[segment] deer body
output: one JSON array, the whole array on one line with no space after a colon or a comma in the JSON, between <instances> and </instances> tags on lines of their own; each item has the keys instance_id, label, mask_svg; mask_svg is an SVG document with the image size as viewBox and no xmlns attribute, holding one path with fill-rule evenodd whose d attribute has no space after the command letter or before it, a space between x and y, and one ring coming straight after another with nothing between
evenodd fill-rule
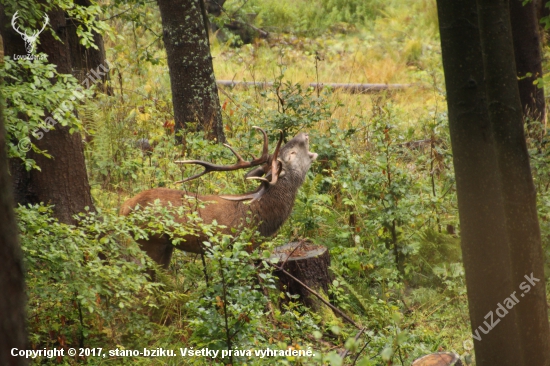
<instances>
[{"instance_id":1,"label":"deer body","mask_svg":"<svg viewBox=\"0 0 550 366\"><path fill-rule=\"evenodd\" d=\"M210 224L215 220L218 224L227 227L221 231L229 235L232 229L242 227L249 222L256 227L263 238L274 235L290 215L298 189L304 181L312 162L317 158L317 154L308 151L309 135L301 133L291 140L279 151L281 139L273 156L267 156L267 138L264 131L264 153L262 158L253 160L258 164L248 164L236 153L232 150L239 159L238 168L263 164L247 174L248 179L262 179L262 184L256 191L243 195L199 195L176 189L158 188L144 191L122 204L120 215L129 215L134 209L152 204L158 199L163 206L178 206L190 204L189 196L202 202L205 206L197 209L198 213L204 223ZM150 237L148 240L137 240L141 247L155 262L167 268L174 248L193 253L200 253L204 250L202 243L208 239L203 233L198 236L186 235L178 245L173 245L168 235ZM212 170L233 170L203 162L187 161L183 163L201 164L206 168L204 172L188 179L193 179ZM176 221L185 222L186 217L180 217ZM258 178L265 174L266 178Z\"/></svg>"}]
</instances>

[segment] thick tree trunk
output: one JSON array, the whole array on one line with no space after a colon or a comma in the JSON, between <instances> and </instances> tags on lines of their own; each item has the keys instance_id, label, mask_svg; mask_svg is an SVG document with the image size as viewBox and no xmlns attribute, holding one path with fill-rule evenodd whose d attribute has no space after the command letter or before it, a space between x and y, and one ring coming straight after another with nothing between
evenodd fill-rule
<instances>
[{"instance_id":1,"label":"thick tree trunk","mask_svg":"<svg viewBox=\"0 0 550 366\"><path fill-rule=\"evenodd\" d=\"M525 365L550 365L550 332L548 320L541 239L536 206L536 193L532 178L528 153L524 134L522 108L518 92L514 54L508 2L504 0L478 0L479 24L490 122L493 131L503 196L506 227L510 248L512 283L518 286L526 280L526 276L538 279L540 283L533 282L530 292L523 291L521 301L513 308L517 316L518 333L520 337L520 343L516 345Z\"/></svg>"},{"instance_id":2,"label":"thick tree trunk","mask_svg":"<svg viewBox=\"0 0 550 366\"><path fill-rule=\"evenodd\" d=\"M513 42L519 90L524 116L532 120L536 120L544 122L546 118L544 92L542 88L539 88L532 83L542 76L543 72L542 70L541 43L539 28L535 5L533 1L523 5L523 0L509 0L510 16L512 28Z\"/></svg>"},{"instance_id":3,"label":"thick tree trunk","mask_svg":"<svg viewBox=\"0 0 550 366\"><path fill-rule=\"evenodd\" d=\"M166 50L170 76L176 131L180 131L190 128L192 123L196 124L196 130L204 129L210 138L220 142L226 142L224 133L217 87L214 75L205 16L206 12L203 0L158 0L162 20L163 32L163 38Z\"/></svg>"},{"instance_id":4,"label":"thick tree trunk","mask_svg":"<svg viewBox=\"0 0 550 366\"><path fill-rule=\"evenodd\" d=\"M494 143L489 119L485 92L483 67L476 6L476 0L437 0L447 97L450 132L457 189L463 259L465 269L471 327L475 336L476 331L481 340L474 340L477 366L522 365L520 356L516 349L518 342L516 312L511 312L499 322L498 327L486 334L478 329L488 330L484 317L515 290L518 284L512 281L504 209Z\"/></svg>"},{"instance_id":5,"label":"thick tree trunk","mask_svg":"<svg viewBox=\"0 0 550 366\"><path fill-rule=\"evenodd\" d=\"M94 42L98 49L92 48L93 47L87 48L80 43L80 39L75 31L80 24L74 20L70 20L67 24L67 35L69 42L69 47L71 58L72 74L81 82L85 80L88 76L89 71L92 69L97 70L100 65L107 67L106 60L106 55L102 36L96 32L93 32ZM112 92L108 87L107 82L109 79L109 74L105 73L101 78L103 91L111 96ZM82 6L91 6L90 0L76 0L75 4Z\"/></svg>"},{"instance_id":6,"label":"thick tree trunk","mask_svg":"<svg viewBox=\"0 0 550 366\"><path fill-rule=\"evenodd\" d=\"M85 206L94 209L89 186L83 151L82 136L77 132L70 134L69 127L63 127L58 124L55 129L45 134L43 138L34 142L40 149L48 151L53 158L49 158L33 153L33 157L42 171L32 170L30 174L30 180L28 188L37 202L43 202L47 204L54 204L54 214L61 221L67 223L74 223L72 215L85 211ZM50 13L50 25L63 42L56 41L49 32L42 33L39 51L47 53L49 62L57 65L58 72L70 74L72 70L65 15L61 10Z\"/></svg>"},{"instance_id":7,"label":"thick tree trunk","mask_svg":"<svg viewBox=\"0 0 550 366\"><path fill-rule=\"evenodd\" d=\"M29 349L25 326L26 322L25 307L26 302L22 256L18 240L18 231L13 208L12 184L8 171L8 163L2 107L3 109L3 97L0 92L0 256L1 260L0 273L0 289L2 289L2 296L0 296L0 342L0 365L28 365L28 359L21 357L15 357L11 355L12 348L23 349ZM0 60L1 68L4 60Z\"/></svg>"},{"instance_id":8,"label":"thick tree trunk","mask_svg":"<svg viewBox=\"0 0 550 366\"><path fill-rule=\"evenodd\" d=\"M69 128L57 124L55 129L46 133L42 139L33 141L41 150L45 150L53 157L50 159L31 151L29 153L41 169L28 172L23 168L19 161L10 161L10 167L15 187L17 202L23 204L42 202L46 204L54 205L54 214L61 222L74 223L73 215L85 211L85 206L94 209L86 169L81 135L77 132L70 135ZM58 72L70 74L72 70L71 65L71 57L68 45L66 17L62 11L53 11L48 13L50 20L50 27L54 30L63 43L54 39L48 29L40 35L40 44L37 51L47 53L49 62L56 65ZM20 51L19 45L23 43L21 38L15 34L7 21L7 25L2 27L2 34L4 38L4 49L6 54L26 54L25 50ZM2 12L2 19L10 18ZM47 115L53 111L46 111Z\"/></svg>"}]
</instances>

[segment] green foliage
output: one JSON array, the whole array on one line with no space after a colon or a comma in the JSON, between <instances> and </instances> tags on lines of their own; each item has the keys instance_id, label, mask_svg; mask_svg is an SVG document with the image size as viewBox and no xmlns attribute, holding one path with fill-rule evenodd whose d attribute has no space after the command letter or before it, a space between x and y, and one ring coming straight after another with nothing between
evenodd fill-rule
<instances>
[{"instance_id":1,"label":"green foliage","mask_svg":"<svg viewBox=\"0 0 550 366\"><path fill-rule=\"evenodd\" d=\"M292 137L300 131L304 129L312 129L322 121L330 117L330 105L326 103L325 98L315 97L313 88L308 88L305 92L300 84L293 84L289 81L283 82L284 76L284 69L273 84L273 93L269 95L265 90L260 93L265 98L274 98L270 101L277 103L277 110L271 110L267 111L265 118L270 129L281 130L285 139Z\"/></svg>"},{"instance_id":2,"label":"green foliage","mask_svg":"<svg viewBox=\"0 0 550 366\"><path fill-rule=\"evenodd\" d=\"M19 60L15 61L7 57L3 67L0 71L0 77L4 79L3 91L7 97L5 114L9 157L19 158L23 160L27 169L38 168L34 160L26 157L26 152L31 148L35 151L43 153L29 139L30 135L40 139L58 123L76 130L80 129L80 122L73 113L74 101L90 94L79 86L77 80L71 75L57 73L55 66L39 60ZM52 115L53 119L49 118L48 112Z\"/></svg>"},{"instance_id":3,"label":"green foliage","mask_svg":"<svg viewBox=\"0 0 550 366\"><path fill-rule=\"evenodd\" d=\"M311 2L281 1L256 1L229 0L224 5L226 12L225 16L229 16L247 22L250 18L249 14L254 14L255 25L271 31L282 32L293 32L311 34L320 34L329 28L340 29L346 29L346 26L357 27L364 26L382 13L384 3L377 0L362 1L358 0L318 0Z\"/></svg>"},{"instance_id":4,"label":"green foliage","mask_svg":"<svg viewBox=\"0 0 550 366\"><path fill-rule=\"evenodd\" d=\"M417 242L413 244L414 252L411 256L410 266L414 268L411 272L411 279L416 284L432 285L437 284L436 278L441 274L441 269L449 265L453 266L461 262L460 244L458 239L447 234L442 234L429 229L417 235Z\"/></svg>"},{"instance_id":5,"label":"green foliage","mask_svg":"<svg viewBox=\"0 0 550 366\"><path fill-rule=\"evenodd\" d=\"M119 244L121 236L129 234L129 228L118 216L104 216L105 220L101 222L93 212L82 216L82 226L78 227L61 224L51 217L51 211L41 205L18 209L21 243L25 258L26 278L29 297L29 330L31 343L34 348L75 347L82 345L93 347L102 347L124 343L137 345L145 340L139 334L151 334L155 325L148 322L148 313L155 302L148 304L150 300L159 294L159 285L149 282L143 274L143 268L147 260L135 244L127 246ZM113 232L100 238L99 233Z\"/></svg>"}]
</instances>

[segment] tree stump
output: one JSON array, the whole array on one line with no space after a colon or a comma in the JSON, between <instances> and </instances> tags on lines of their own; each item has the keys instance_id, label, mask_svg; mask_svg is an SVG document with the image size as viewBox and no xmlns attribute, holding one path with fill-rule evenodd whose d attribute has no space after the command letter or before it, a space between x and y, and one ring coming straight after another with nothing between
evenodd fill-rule
<instances>
[{"instance_id":1,"label":"tree stump","mask_svg":"<svg viewBox=\"0 0 550 366\"><path fill-rule=\"evenodd\" d=\"M330 258L328 249L323 246L316 245L306 241L292 242L280 247L276 248L271 258L278 258L279 260L275 265L282 268L310 288L326 299L328 299L328 287L331 282L331 276L328 270L330 263ZM316 311L320 310L324 305L320 300L303 286L287 274L280 270L275 270L275 274L279 279L279 284L281 289L293 295L299 295L302 303Z\"/></svg>"},{"instance_id":2,"label":"tree stump","mask_svg":"<svg viewBox=\"0 0 550 366\"><path fill-rule=\"evenodd\" d=\"M418 359L413 362L412 366L463 366L463 365L458 355L454 353L444 352L439 352L424 356Z\"/></svg>"}]
</instances>

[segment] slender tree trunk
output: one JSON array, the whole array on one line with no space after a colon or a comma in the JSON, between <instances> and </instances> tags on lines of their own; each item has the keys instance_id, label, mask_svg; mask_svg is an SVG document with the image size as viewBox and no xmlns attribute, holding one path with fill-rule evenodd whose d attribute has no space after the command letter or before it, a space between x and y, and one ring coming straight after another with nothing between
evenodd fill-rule
<instances>
[{"instance_id":1,"label":"slender tree trunk","mask_svg":"<svg viewBox=\"0 0 550 366\"><path fill-rule=\"evenodd\" d=\"M521 300L514 309L517 314L517 320L520 342L516 347L521 350L524 365L550 365L550 332L548 320L541 239L536 206L536 193L532 178L528 154L523 127L522 107L517 86L516 69L514 62L514 52L508 2L504 0L478 0L479 24L490 121L494 135L497 158L504 201L504 209L506 221L506 230L509 240L512 276L512 283L518 286L529 276L539 279L540 283L533 285L529 293L521 293Z\"/></svg>"},{"instance_id":2,"label":"slender tree trunk","mask_svg":"<svg viewBox=\"0 0 550 366\"><path fill-rule=\"evenodd\" d=\"M18 240L18 230L13 209L14 203L12 193L12 182L8 172L8 164L3 115L2 111L4 100L0 92L0 256L1 260L0 271L0 289L2 289L2 296L0 296L0 335L0 364L10 366L28 365L28 359L21 357L14 357L10 354L13 348L22 349L29 349L25 326L26 322L25 306L26 302L22 256ZM3 58L0 62L0 67L3 67Z\"/></svg>"},{"instance_id":3,"label":"slender tree trunk","mask_svg":"<svg viewBox=\"0 0 550 366\"><path fill-rule=\"evenodd\" d=\"M210 52L205 8L203 0L158 0L162 20L163 32L163 38L166 50L170 76L176 131L180 131L191 128L192 123L196 125L195 129L206 131L210 139L214 139L220 143L226 141L224 133L217 87L213 71L212 58Z\"/></svg>"},{"instance_id":4,"label":"slender tree trunk","mask_svg":"<svg viewBox=\"0 0 550 366\"><path fill-rule=\"evenodd\" d=\"M514 291L516 285L512 280L510 270L510 259L500 179L485 95L484 76L476 6L476 0L437 0L447 96L450 132L457 189L463 259L465 268L469 310L472 333L481 340L474 339L477 366L521 365L521 358L516 349L519 340L515 312L511 312L492 330L483 323L492 324L484 317Z\"/></svg>"},{"instance_id":5,"label":"slender tree trunk","mask_svg":"<svg viewBox=\"0 0 550 366\"><path fill-rule=\"evenodd\" d=\"M523 0L509 0L510 16L512 31L516 68L518 79L519 93L523 110L524 116L530 119L545 122L546 118L544 92L542 88L539 88L532 83L543 75L542 67L541 44L537 15L535 5L533 1L523 5Z\"/></svg>"},{"instance_id":6,"label":"slender tree trunk","mask_svg":"<svg viewBox=\"0 0 550 366\"><path fill-rule=\"evenodd\" d=\"M30 151L30 156L36 161L41 171L34 170L27 172L19 161L14 160L10 161L10 167L15 187L17 202L23 204L42 202L46 204L54 205L54 214L61 222L74 223L73 215L85 211L85 206L94 211L84 158L82 138L79 132L71 134L68 127L63 127L58 123L55 128L44 135L43 139L33 141L41 150L45 150L53 157L50 159ZM70 74L72 70L65 14L61 11L53 11L49 13L50 26L64 43L55 40L47 28L40 36L40 44L37 51L48 54L48 61L56 65L58 72ZM23 43L22 39L14 33L9 23L4 21L12 16L6 15L2 10L2 35L4 39L4 52L10 55L14 53L26 54L25 50L19 52L19 45ZM45 111L48 115L54 111Z\"/></svg>"}]
</instances>

